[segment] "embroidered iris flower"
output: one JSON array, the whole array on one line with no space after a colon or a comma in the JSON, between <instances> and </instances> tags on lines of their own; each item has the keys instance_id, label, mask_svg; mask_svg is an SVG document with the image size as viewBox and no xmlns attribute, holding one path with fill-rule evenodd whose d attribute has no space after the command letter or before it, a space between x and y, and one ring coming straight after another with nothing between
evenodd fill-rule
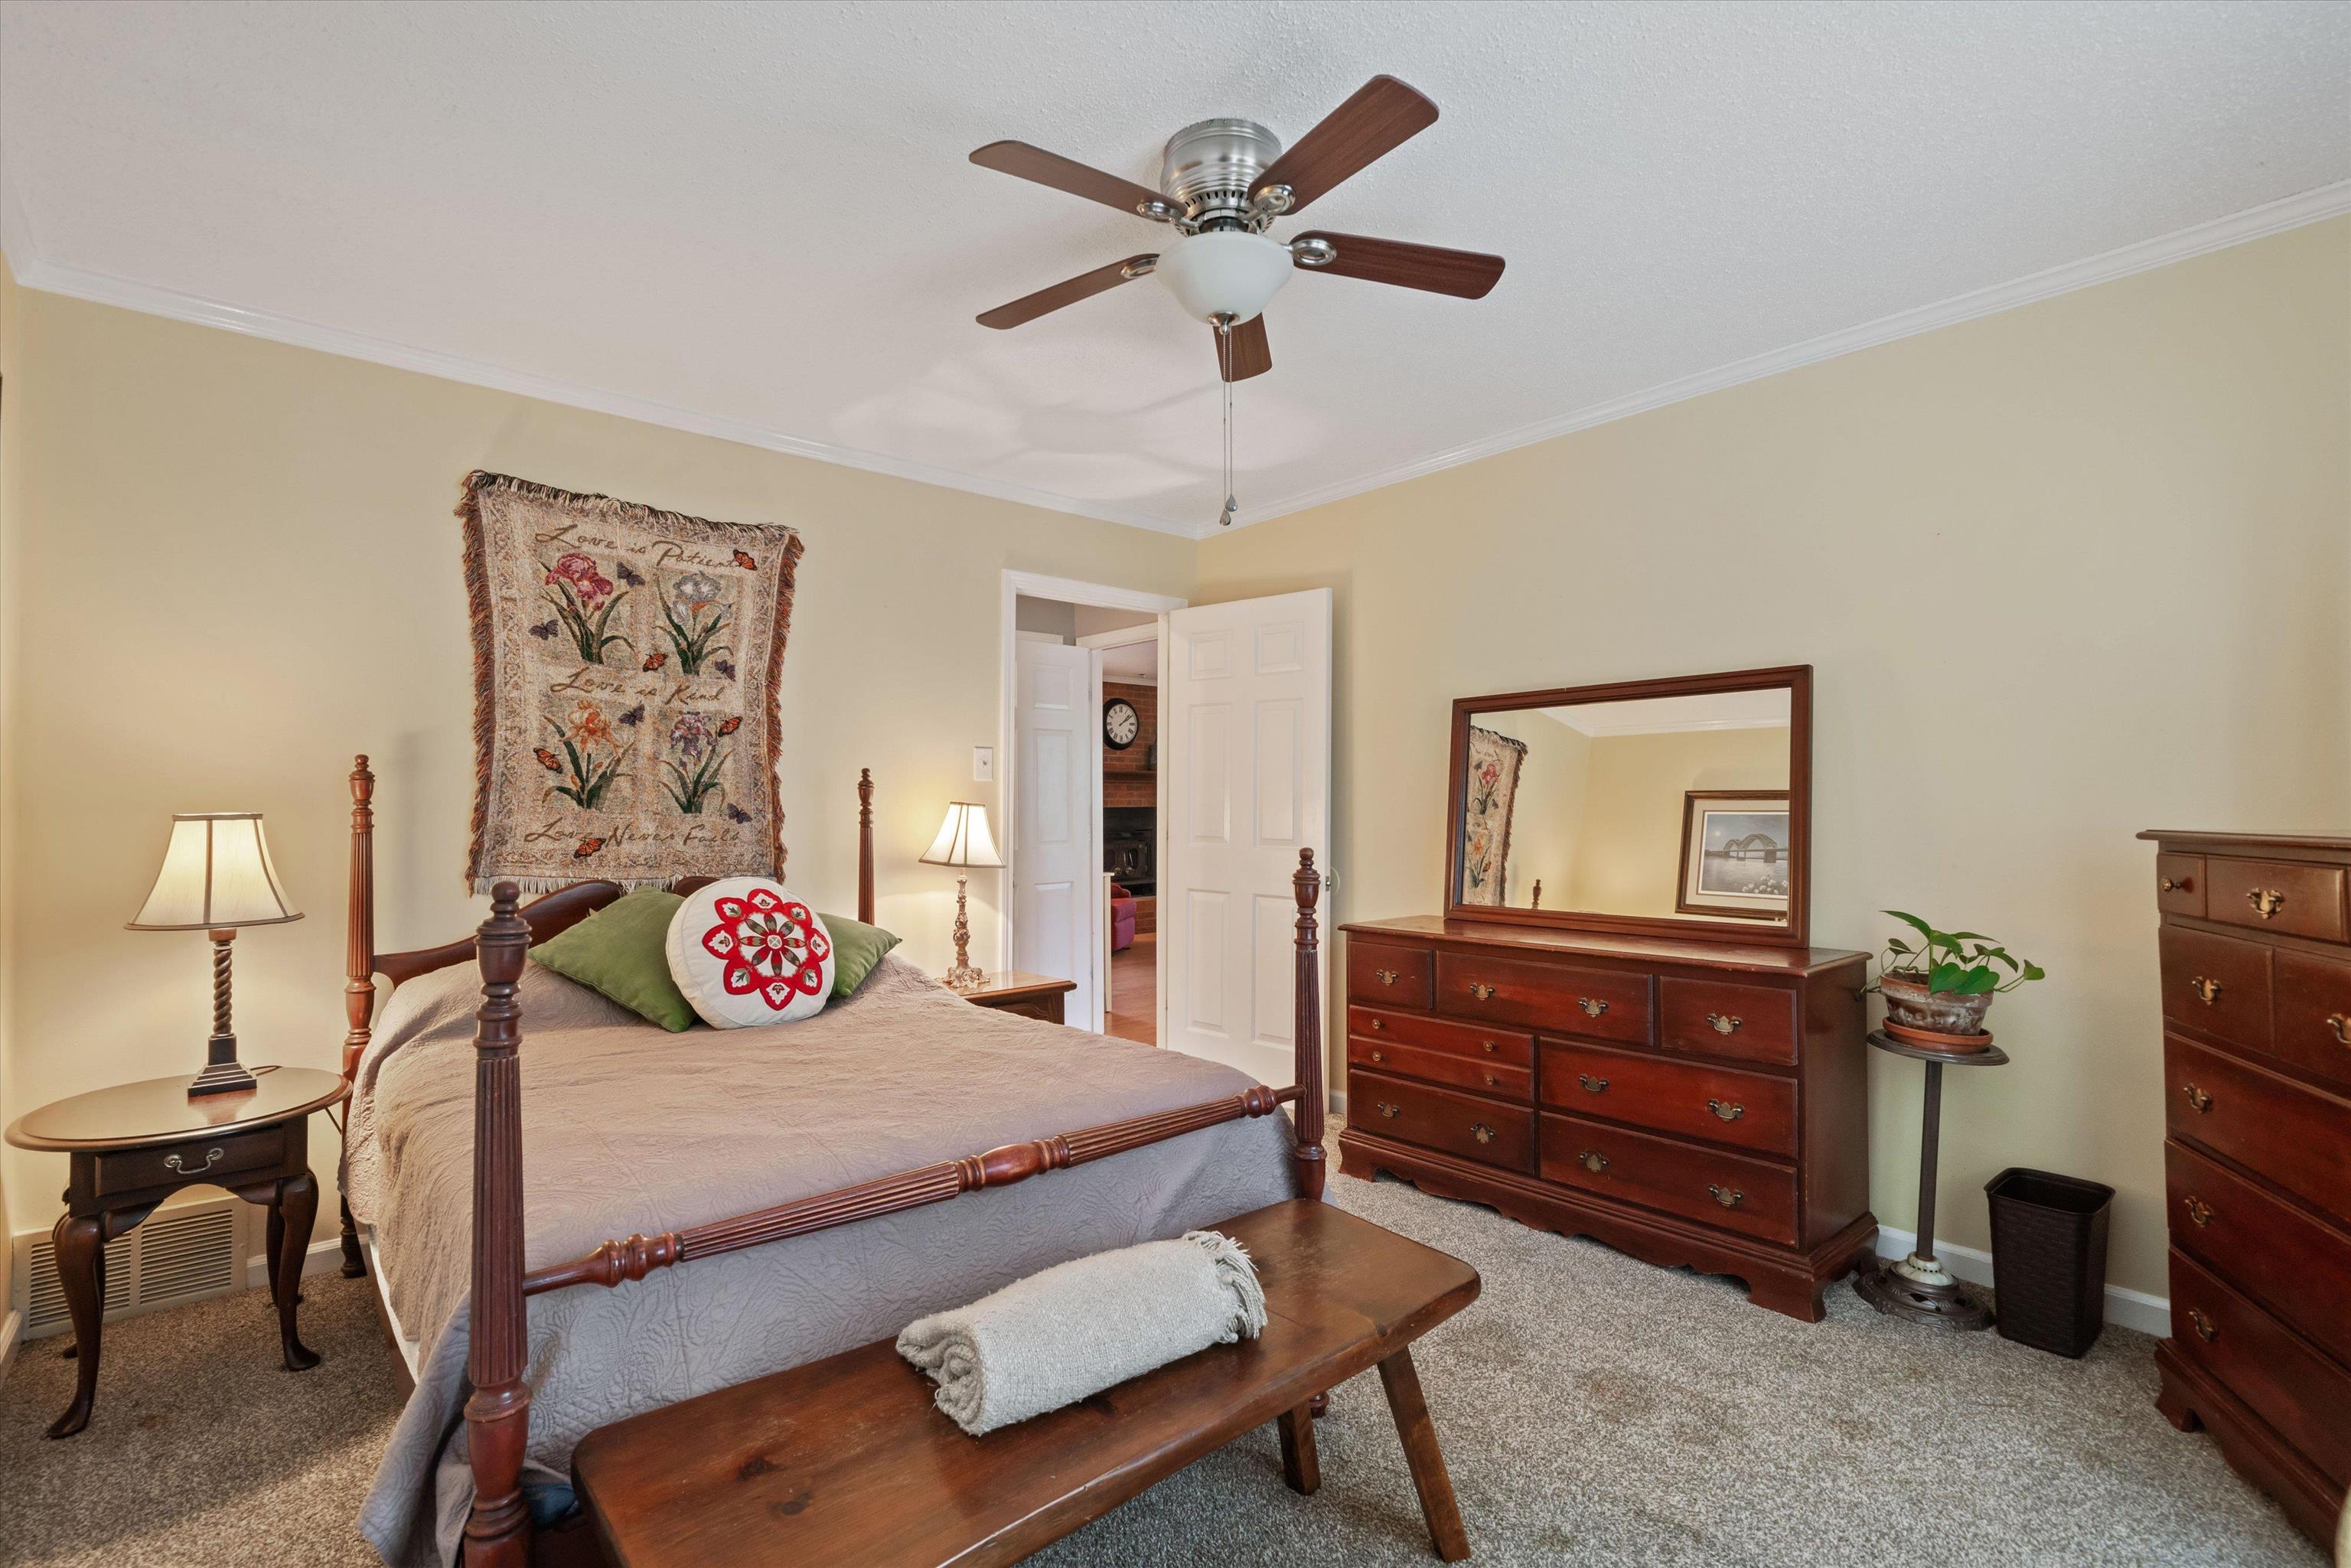
<instances>
[{"instance_id":1,"label":"embroidered iris flower","mask_svg":"<svg viewBox=\"0 0 2351 1568\"><path fill-rule=\"evenodd\" d=\"M594 559L581 552L569 552L559 557L545 574L541 597L556 612L557 622L548 623L548 633L534 626L533 633L546 639L559 622L576 645L582 664L603 664L605 651L612 645L633 645L629 637L606 631L611 614L626 593L615 598L613 582L602 575Z\"/></svg>"},{"instance_id":2,"label":"embroidered iris flower","mask_svg":"<svg viewBox=\"0 0 2351 1568\"><path fill-rule=\"evenodd\" d=\"M729 622L726 610L722 601L726 587L708 572L695 570L670 581L663 609L664 631L677 659L682 675L699 676L706 662L732 650L731 645L716 640Z\"/></svg>"},{"instance_id":3,"label":"embroidered iris flower","mask_svg":"<svg viewBox=\"0 0 2351 1568\"><path fill-rule=\"evenodd\" d=\"M688 618L718 601L724 591L718 580L705 572L695 571L675 580L672 585L672 600Z\"/></svg>"},{"instance_id":4,"label":"embroidered iris flower","mask_svg":"<svg viewBox=\"0 0 2351 1568\"><path fill-rule=\"evenodd\" d=\"M697 711L689 710L680 715L672 727L669 738L673 748L690 759L699 758L713 739L713 734L705 716Z\"/></svg>"},{"instance_id":5,"label":"embroidered iris flower","mask_svg":"<svg viewBox=\"0 0 2351 1568\"><path fill-rule=\"evenodd\" d=\"M582 699L573 707L567 733L570 738L584 745L598 742L613 742L615 737L601 709L590 702Z\"/></svg>"}]
</instances>

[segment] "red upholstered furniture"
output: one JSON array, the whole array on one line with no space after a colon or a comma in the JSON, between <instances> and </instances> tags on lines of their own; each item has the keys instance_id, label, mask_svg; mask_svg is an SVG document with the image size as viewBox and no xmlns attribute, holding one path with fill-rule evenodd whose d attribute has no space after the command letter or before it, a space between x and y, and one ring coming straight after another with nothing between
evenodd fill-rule
<instances>
[{"instance_id":1,"label":"red upholstered furniture","mask_svg":"<svg viewBox=\"0 0 2351 1568\"><path fill-rule=\"evenodd\" d=\"M1134 894L1113 882L1112 888L1113 952L1124 951L1133 945L1136 933L1137 903Z\"/></svg>"}]
</instances>

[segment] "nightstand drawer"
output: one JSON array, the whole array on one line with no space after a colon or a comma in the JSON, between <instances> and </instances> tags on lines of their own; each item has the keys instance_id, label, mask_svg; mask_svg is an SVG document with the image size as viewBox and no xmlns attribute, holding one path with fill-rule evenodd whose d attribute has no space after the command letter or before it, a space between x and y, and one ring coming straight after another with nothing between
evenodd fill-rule
<instances>
[{"instance_id":1,"label":"nightstand drawer","mask_svg":"<svg viewBox=\"0 0 2351 1568\"><path fill-rule=\"evenodd\" d=\"M983 1004L997 1011L1029 1018L1054 1024L1064 1023L1064 1010L1061 996L1056 995L1049 998L1010 1002Z\"/></svg>"},{"instance_id":2,"label":"nightstand drawer","mask_svg":"<svg viewBox=\"0 0 2351 1568\"><path fill-rule=\"evenodd\" d=\"M238 1175L269 1171L280 1166L287 1155L287 1126L280 1124L212 1138L195 1137L176 1145L127 1148L95 1155L95 1192L101 1197L195 1180L219 1183Z\"/></svg>"}]
</instances>

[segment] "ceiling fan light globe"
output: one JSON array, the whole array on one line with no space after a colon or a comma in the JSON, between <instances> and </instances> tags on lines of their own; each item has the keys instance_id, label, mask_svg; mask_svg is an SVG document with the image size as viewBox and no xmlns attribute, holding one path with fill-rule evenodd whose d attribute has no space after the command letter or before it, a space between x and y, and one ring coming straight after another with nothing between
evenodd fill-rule
<instances>
[{"instance_id":1,"label":"ceiling fan light globe","mask_svg":"<svg viewBox=\"0 0 2351 1568\"><path fill-rule=\"evenodd\" d=\"M1210 322L1224 315L1237 326L1257 317L1290 276L1294 264L1289 249L1264 236L1236 230L1222 230L1186 235L1160 254L1154 274L1169 290L1187 315Z\"/></svg>"}]
</instances>

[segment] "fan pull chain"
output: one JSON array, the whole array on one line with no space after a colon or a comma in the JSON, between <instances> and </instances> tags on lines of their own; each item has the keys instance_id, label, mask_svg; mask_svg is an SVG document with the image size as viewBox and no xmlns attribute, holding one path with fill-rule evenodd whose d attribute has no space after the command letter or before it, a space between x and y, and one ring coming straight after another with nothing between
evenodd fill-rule
<instances>
[{"instance_id":1,"label":"fan pull chain","mask_svg":"<svg viewBox=\"0 0 2351 1568\"><path fill-rule=\"evenodd\" d=\"M1230 527L1238 509L1234 476L1233 397L1231 347L1229 339L1231 321L1229 317L1218 316L1216 328L1219 337L1222 391L1224 478L1227 494L1218 521L1220 527Z\"/></svg>"}]
</instances>

